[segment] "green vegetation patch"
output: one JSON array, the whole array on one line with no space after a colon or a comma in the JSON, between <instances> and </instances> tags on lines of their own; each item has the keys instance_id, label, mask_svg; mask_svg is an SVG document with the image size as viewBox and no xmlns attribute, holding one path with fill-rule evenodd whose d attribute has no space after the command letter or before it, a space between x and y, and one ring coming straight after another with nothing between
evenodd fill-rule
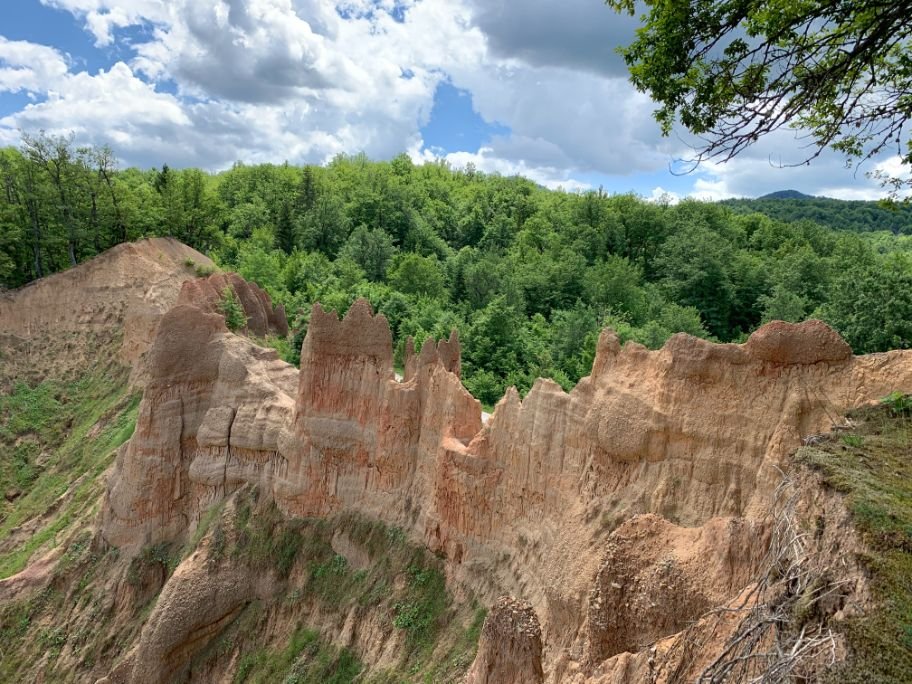
<instances>
[{"instance_id":1,"label":"green vegetation patch","mask_svg":"<svg viewBox=\"0 0 912 684\"><path fill-rule=\"evenodd\" d=\"M18 383L10 395L0 395L0 487L5 495L0 514L0 542L7 540L17 527L36 520L34 532L13 543L6 543L0 553L0 577L7 577L23 569L31 555L42 546L52 542L76 520L96 504L101 484L99 478L112 461L117 448L130 438L133 432L140 398L126 394L127 369L109 369L91 373L74 382L47 381L34 387Z\"/></svg>"},{"instance_id":2,"label":"green vegetation patch","mask_svg":"<svg viewBox=\"0 0 912 684\"><path fill-rule=\"evenodd\" d=\"M832 682L897 684L909 682L912 677L912 402L908 395L892 394L880 406L861 409L848 416L854 424L853 432L814 448L805 448L799 451L798 460L821 472L826 483L844 495L856 525L869 549L862 562L870 574L871 589L878 606L866 615L848 620L845 631L851 655L847 662L836 667L829 678Z\"/></svg>"},{"instance_id":3,"label":"green vegetation patch","mask_svg":"<svg viewBox=\"0 0 912 684\"><path fill-rule=\"evenodd\" d=\"M286 647L278 651L259 649L242 656L234 678L234 684L271 684L275 682L285 684L349 684L356 681L363 668L362 664L352 652L344 648L336 648L323 642L316 631L299 628L292 635Z\"/></svg>"},{"instance_id":4,"label":"green vegetation patch","mask_svg":"<svg viewBox=\"0 0 912 684\"><path fill-rule=\"evenodd\" d=\"M285 517L272 500L259 500L258 493L254 492L240 501L234 521L236 541L231 553L232 558L243 560L254 569L275 571L280 578L287 578L305 544L311 546L322 543L321 528L326 526L319 520L309 521ZM217 560L226 550L217 542L225 537L220 523L213 532L214 542L209 552Z\"/></svg>"},{"instance_id":5,"label":"green vegetation patch","mask_svg":"<svg viewBox=\"0 0 912 684\"><path fill-rule=\"evenodd\" d=\"M441 560L422 546L410 542L402 530L349 512L326 519L287 519L275 504L252 488L239 494L233 515L204 516L209 527L207 552L210 562L246 563L253 571L268 571L288 580L288 590L277 606L250 605L225 637L224 652L239 649L241 657L235 681L348 682L361 673L358 681L459 681L473 659L485 613L477 604L455 605L447 588ZM350 613L383 615L388 632L400 631L405 636L402 660L391 672L373 673L372 679L364 680L363 667L353 653L324 646L328 636L298 628L285 650L243 635L259 634L279 618L303 626L314 609L319 615L334 614L342 618ZM348 559L334 548L334 539L344 539L355 550L355 558Z\"/></svg>"},{"instance_id":6,"label":"green vegetation patch","mask_svg":"<svg viewBox=\"0 0 912 684\"><path fill-rule=\"evenodd\" d=\"M256 337L252 337L253 341L260 346L274 349L282 360L292 365L299 366L300 362L300 348L295 349L292 339L278 336L279 335L269 335L264 338Z\"/></svg>"},{"instance_id":7,"label":"green vegetation patch","mask_svg":"<svg viewBox=\"0 0 912 684\"><path fill-rule=\"evenodd\" d=\"M240 329L246 327L248 320L243 308L236 294L231 286L226 286L222 291L218 308L225 318L226 325L232 332Z\"/></svg>"}]
</instances>

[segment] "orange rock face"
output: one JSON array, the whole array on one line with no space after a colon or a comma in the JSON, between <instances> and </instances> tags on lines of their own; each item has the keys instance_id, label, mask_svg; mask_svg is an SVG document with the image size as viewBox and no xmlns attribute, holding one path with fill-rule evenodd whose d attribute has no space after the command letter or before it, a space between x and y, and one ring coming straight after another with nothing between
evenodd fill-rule
<instances>
[{"instance_id":1,"label":"orange rock face","mask_svg":"<svg viewBox=\"0 0 912 684\"><path fill-rule=\"evenodd\" d=\"M247 318L246 332L257 337L263 337L272 334L284 337L289 333L284 307L280 305L274 308L268 294L254 283L249 283L235 273L217 273L208 277L189 281L184 284L177 303L194 306L208 313L218 313L223 293L226 287L230 287L234 292Z\"/></svg>"},{"instance_id":2,"label":"orange rock face","mask_svg":"<svg viewBox=\"0 0 912 684\"><path fill-rule=\"evenodd\" d=\"M537 616L529 604L509 597L501 597L493 606L485 621L479 644L478 652L465 680L467 684L499 684L507 682L521 682L531 684L540 684L544 679L541 662L542 647L541 630Z\"/></svg>"},{"instance_id":3,"label":"orange rock face","mask_svg":"<svg viewBox=\"0 0 912 684\"><path fill-rule=\"evenodd\" d=\"M280 460L277 452L280 432L291 421L297 370L280 360L275 351L263 349L226 330L223 317L183 303L164 315L148 363L150 379L145 389L134 436L123 447L116 461L103 508L103 532L109 542L122 548L136 550L147 544L176 539L198 523L200 512L250 480L268 482Z\"/></svg>"},{"instance_id":4,"label":"orange rock face","mask_svg":"<svg viewBox=\"0 0 912 684\"><path fill-rule=\"evenodd\" d=\"M205 507L248 482L257 483L290 515L315 516L350 509L399 526L447 558L448 578L491 600L507 593L528 603L494 607L469 681L479 682L544 681L639 681L648 659L630 656L658 639L671 636L710 607L735 598L749 582L768 544L768 514L783 463L805 436L825 430L848 409L896 390L912 391L912 352L853 357L840 337L820 322L793 325L777 322L761 328L743 345L718 345L680 334L655 353L632 343L622 348L609 330L601 335L592 374L568 394L551 381L540 380L523 400L511 389L483 427L480 404L460 384L458 338L409 351L404 380L395 379L390 326L362 300L341 320L315 305L302 351L300 374L269 353L226 331L220 318L207 312L209 295L189 296L192 305L179 305L162 319L136 433L119 457L104 512L104 534L114 545L131 548L187 534Z\"/></svg>"}]
</instances>

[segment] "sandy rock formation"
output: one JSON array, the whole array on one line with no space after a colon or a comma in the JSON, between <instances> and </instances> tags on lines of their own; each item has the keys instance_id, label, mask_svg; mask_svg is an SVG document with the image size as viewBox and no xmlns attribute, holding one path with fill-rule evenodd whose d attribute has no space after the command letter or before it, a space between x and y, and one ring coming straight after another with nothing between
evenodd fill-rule
<instances>
[{"instance_id":1,"label":"sandy rock formation","mask_svg":"<svg viewBox=\"0 0 912 684\"><path fill-rule=\"evenodd\" d=\"M481 406L463 387L458 377L448 368L458 368L458 341L425 344L417 357L409 356L407 382L394 379L391 335L385 318L373 315L367 302L358 301L342 321L315 305L301 354L301 370L294 421L279 447L287 465L274 491L281 506L295 515L321 515L349 507L412 527L416 516L429 512L426 503L434 500L435 462L438 450L463 448L481 427Z\"/></svg>"},{"instance_id":2,"label":"sandy rock formation","mask_svg":"<svg viewBox=\"0 0 912 684\"><path fill-rule=\"evenodd\" d=\"M217 273L203 279L192 280L184 283L177 303L194 306L208 313L218 314L224 288L229 287L233 290L247 317L247 324L243 332L258 337L265 337L270 334L284 337L288 335L288 326L283 305L274 307L268 294L254 283L249 283L235 273Z\"/></svg>"},{"instance_id":3,"label":"sandy rock formation","mask_svg":"<svg viewBox=\"0 0 912 684\"><path fill-rule=\"evenodd\" d=\"M71 370L82 372L86 364L99 356L99 349L110 345L118 360L141 371L140 359L151 345L161 316L175 305L183 283L196 277L190 263L211 268L215 265L205 256L172 238L155 238L120 245L91 260L71 269L37 281L17 290L0 293L0 345L15 357L16 364L0 364L0 383L6 374L40 381L50 373L60 374Z\"/></svg>"},{"instance_id":4,"label":"sandy rock formation","mask_svg":"<svg viewBox=\"0 0 912 684\"><path fill-rule=\"evenodd\" d=\"M636 652L668 635L680 632L714 606L723 605L750 583L768 544L767 531L763 527L738 518L714 519L697 528L682 528L652 513L631 517L609 537L588 603L588 662L595 665L623 652Z\"/></svg>"},{"instance_id":5,"label":"sandy rock formation","mask_svg":"<svg viewBox=\"0 0 912 684\"><path fill-rule=\"evenodd\" d=\"M495 602L484 623L476 657L466 676L465 684L499 684L510 682L529 684L540 684L544 679L541 660L542 654L541 630L537 616L530 604L510 597L502 597Z\"/></svg>"},{"instance_id":6,"label":"sandy rock formation","mask_svg":"<svg viewBox=\"0 0 912 684\"><path fill-rule=\"evenodd\" d=\"M150 352L149 379L140 408L136 431L117 458L103 509L103 532L108 543L135 551L147 544L176 539L195 527L201 511L237 489L243 482L268 482L279 460L277 453L279 432L291 419L297 371L279 359L275 351L263 349L226 330L223 317L183 303L170 310L161 321L159 333Z\"/></svg>"},{"instance_id":7,"label":"sandy rock formation","mask_svg":"<svg viewBox=\"0 0 912 684\"><path fill-rule=\"evenodd\" d=\"M146 542L178 539L194 526L202 508L248 482L258 483L290 515L318 516L350 509L401 527L447 559L448 577L490 600L505 593L522 598L541 622L541 665L545 681L641 682L650 669L650 648L674 652L675 634L710 607L732 601L749 585L767 545L771 499L787 457L808 434L824 431L846 410L897 389L912 390L912 352L852 357L843 341L825 325L773 323L758 330L744 345L719 345L680 334L655 353L633 343L621 347L614 333L602 333L591 375L568 394L551 381L540 380L523 400L511 389L483 427L479 403L460 385L458 339L426 344L417 355L410 347L403 381L394 378L391 334L385 319L360 300L341 321L315 304L301 356L300 373L226 330L220 318L206 312L206 302L178 306L164 317L151 355L150 376L136 433L120 456L104 510L104 535L112 544L134 550ZM502 662L495 646L484 646L472 671L476 682L509 682L511 663L535 645L504 636ZM493 612L487 637L492 644L514 628L504 611Z\"/></svg>"},{"instance_id":8,"label":"sandy rock formation","mask_svg":"<svg viewBox=\"0 0 912 684\"><path fill-rule=\"evenodd\" d=\"M269 576L251 575L249 569L243 567L211 569L205 561L203 553L197 552L182 562L168 580L143 628L136 650L125 658L109 681L113 684L139 684L174 681L193 655L225 629L251 601L268 597L274 593L273 581Z\"/></svg>"}]
</instances>

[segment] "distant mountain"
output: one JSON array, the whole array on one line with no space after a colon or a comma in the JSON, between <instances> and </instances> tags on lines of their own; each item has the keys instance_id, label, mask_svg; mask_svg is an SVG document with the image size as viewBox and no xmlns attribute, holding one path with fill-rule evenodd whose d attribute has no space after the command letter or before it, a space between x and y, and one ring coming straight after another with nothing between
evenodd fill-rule
<instances>
[{"instance_id":1,"label":"distant mountain","mask_svg":"<svg viewBox=\"0 0 912 684\"><path fill-rule=\"evenodd\" d=\"M808 195L796 190L791 189L787 190L782 190L773 192L760 197L759 200L782 199L813 199L815 196Z\"/></svg>"},{"instance_id":2,"label":"distant mountain","mask_svg":"<svg viewBox=\"0 0 912 684\"><path fill-rule=\"evenodd\" d=\"M852 201L810 196L794 190L783 190L755 199L733 199L720 202L740 214L761 213L775 220L786 222L811 221L830 228L858 232L889 231L895 234L912 234L912 206L901 204L895 207L888 207L872 201Z\"/></svg>"}]
</instances>

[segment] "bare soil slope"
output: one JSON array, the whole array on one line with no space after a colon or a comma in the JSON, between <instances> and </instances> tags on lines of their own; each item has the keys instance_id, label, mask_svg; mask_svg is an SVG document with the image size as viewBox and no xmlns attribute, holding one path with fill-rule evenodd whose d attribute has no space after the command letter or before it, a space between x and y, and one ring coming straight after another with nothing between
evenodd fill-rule
<instances>
[{"instance_id":1,"label":"bare soil slope","mask_svg":"<svg viewBox=\"0 0 912 684\"><path fill-rule=\"evenodd\" d=\"M22 288L0 294L0 387L8 386L13 379L37 382L48 378L77 375L111 351L122 364L135 368L151 344L159 318L175 304L184 282L197 276L197 269L212 271L214 265L209 258L172 238L155 238L133 243L122 244L83 264L32 283Z\"/></svg>"}]
</instances>

